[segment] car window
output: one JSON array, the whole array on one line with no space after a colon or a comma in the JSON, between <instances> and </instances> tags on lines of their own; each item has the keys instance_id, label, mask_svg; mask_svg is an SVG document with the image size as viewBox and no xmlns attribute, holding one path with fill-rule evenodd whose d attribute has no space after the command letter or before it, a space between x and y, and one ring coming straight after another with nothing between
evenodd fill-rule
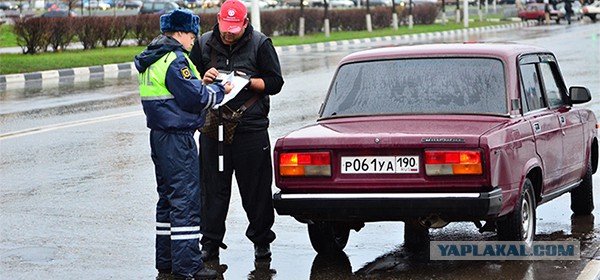
<instances>
[{"instance_id":1,"label":"car window","mask_svg":"<svg viewBox=\"0 0 600 280\"><path fill-rule=\"evenodd\" d=\"M548 101L548 103L552 108L557 107L564 105L564 102L562 98L562 94L558 83L556 79L550 63L545 62L539 64L540 73L542 74L543 83L546 94Z\"/></svg>"},{"instance_id":2,"label":"car window","mask_svg":"<svg viewBox=\"0 0 600 280\"><path fill-rule=\"evenodd\" d=\"M322 111L321 117L326 117L334 115L356 115L422 113L426 114L437 113L466 113L507 114L504 66L501 61L489 58L422 58L380 61L372 61L348 64L340 67L333 81L326 101Z\"/></svg>"},{"instance_id":3,"label":"car window","mask_svg":"<svg viewBox=\"0 0 600 280\"><path fill-rule=\"evenodd\" d=\"M546 107L544 99L541 90L538 73L535 64L525 64L520 66L522 85L522 94L525 95L526 104L529 111L538 109Z\"/></svg>"}]
</instances>

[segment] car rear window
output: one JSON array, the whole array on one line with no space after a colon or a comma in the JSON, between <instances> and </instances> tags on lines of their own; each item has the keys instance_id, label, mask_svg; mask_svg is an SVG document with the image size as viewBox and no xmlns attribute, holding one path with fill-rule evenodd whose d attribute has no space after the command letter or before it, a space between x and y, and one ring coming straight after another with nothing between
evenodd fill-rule
<instances>
[{"instance_id":1,"label":"car rear window","mask_svg":"<svg viewBox=\"0 0 600 280\"><path fill-rule=\"evenodd\" d=\"M362 62L349 64L341 66L334 79L320 117L352 115L393 114L429 114L448 113L471 114L506 114L508 110L506 105L504 68L500 60L489 58L421 58L417 59L406 59Z\"/></svg>"}]
</instances>

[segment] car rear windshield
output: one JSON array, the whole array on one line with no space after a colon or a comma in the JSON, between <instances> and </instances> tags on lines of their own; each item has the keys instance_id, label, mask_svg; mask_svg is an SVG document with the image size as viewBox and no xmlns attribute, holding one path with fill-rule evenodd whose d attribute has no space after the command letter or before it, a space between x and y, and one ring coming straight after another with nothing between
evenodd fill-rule
<instances>
[{"instance_id":1,"label":"car rear windshield","mask_svg":"<svg viewBox=\"0 0 600 280\"><path fill-rule=\"evenodd\" d=\"M334 79L320 117L359 115L390 114L443 114L447 113L470 114L507 114L505 82L503 65L500 60L489 58L420 58L414 59L388 60L353 63L341 66Z\"/></svg>"}]
</instances>

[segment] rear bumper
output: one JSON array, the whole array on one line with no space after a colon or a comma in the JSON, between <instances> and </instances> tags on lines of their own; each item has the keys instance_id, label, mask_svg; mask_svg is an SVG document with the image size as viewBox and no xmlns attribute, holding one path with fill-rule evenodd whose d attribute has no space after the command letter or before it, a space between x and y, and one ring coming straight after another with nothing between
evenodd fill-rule
<instances>
[{"instance_id":1,"label":"rear bumper","mask_svg":"<svg viewBox=\"0 0 600 280\"><path fill-rule=\"evenodd\" d=\"M432 215L437 215L450 221L482 220L488 218L498 216L502 207L502 191L498 187L489 192L473 193L323 193L295 194L277 193L273 196L275 209L279 215L289 215L301 220L364 221L400 221Z\"/></svg>"}]
</instances>

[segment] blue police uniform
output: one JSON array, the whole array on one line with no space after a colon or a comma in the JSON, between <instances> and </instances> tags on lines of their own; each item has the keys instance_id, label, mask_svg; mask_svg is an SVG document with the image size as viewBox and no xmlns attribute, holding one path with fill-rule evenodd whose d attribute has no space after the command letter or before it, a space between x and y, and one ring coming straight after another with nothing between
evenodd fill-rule
<instances>
[{"instance_id":1,"label":"blue police uniform","mask_svg":"<svg viewBox=\"0 0 600 280\"><path fill-rule=\"evenodd\" d=\"M151 129L150 134L151 157L154 163L158 195L156 210L156 268L160 271L169 271L178 276L191 277L204 268L200 255L199 245L200 229L200 173L198 167L199 161L196 144L193 133L204 124L205 110L222 101L224 96L224 87L219 84L203 85L198 72L187 56L187 50L176 40L169 36L160 35L141 53L135 57L135 65L139 73L139 84L141 100L146 117L147 127Z\"/></svg>"}]
</instances>

